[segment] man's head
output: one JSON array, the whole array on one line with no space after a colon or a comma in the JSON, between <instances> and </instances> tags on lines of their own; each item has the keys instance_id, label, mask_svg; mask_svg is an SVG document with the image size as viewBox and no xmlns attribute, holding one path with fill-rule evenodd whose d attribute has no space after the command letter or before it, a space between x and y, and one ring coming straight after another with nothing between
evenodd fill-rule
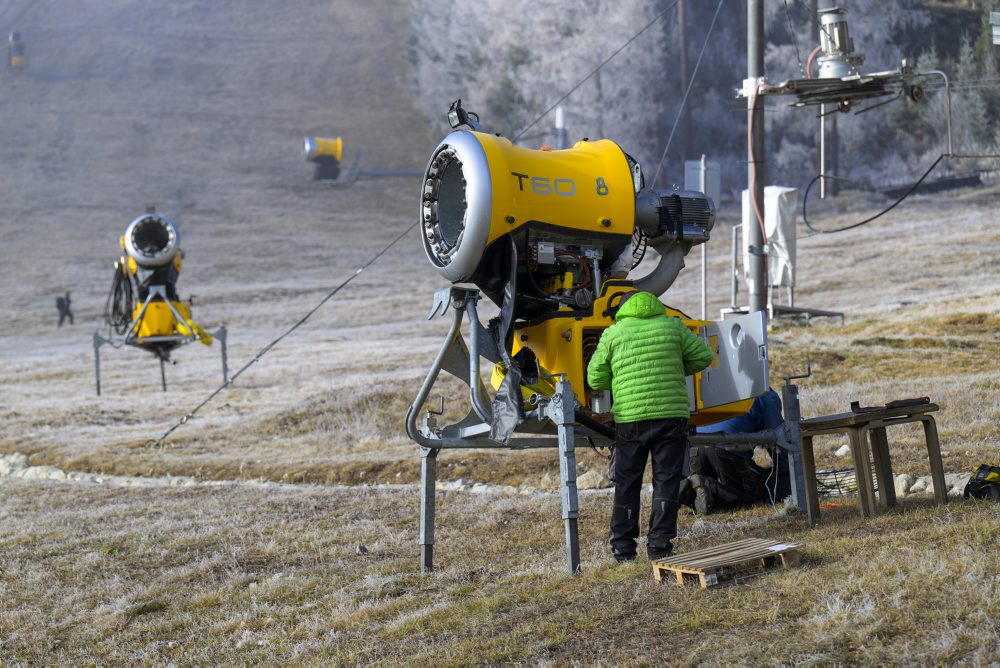
<instances>
[{"instance_id":1,"label":"man's head","mask_svg":"<svg viewBox=\"0 0 1000 668\"><path fill-rule=\"evenodd\" d=\"M639 293L638 289L616 294L611 297L608 302L608 307L606 313L608 315L613 319L617 320L617 315L621 308L631 297Z\"/></svg>"}]
</instances>

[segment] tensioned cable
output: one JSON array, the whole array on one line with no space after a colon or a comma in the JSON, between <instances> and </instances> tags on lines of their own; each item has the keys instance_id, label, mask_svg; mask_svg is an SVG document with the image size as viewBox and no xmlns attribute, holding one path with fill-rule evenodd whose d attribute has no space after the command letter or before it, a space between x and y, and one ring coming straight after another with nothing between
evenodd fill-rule
<instances>
[{"instance_id":1,"label":"tensioned cable","mask_svg":"<svg viewBox=\"0 0 1000 668\"><path fill-rule=\"evenodd\" d=\"M518 141L525 133L566 99L599 71L616 56L655 23L678 4L679 0L676 0L658 14L649 22L603 61L598 66L543 112L534 120L520 131L512 140L514 142Z\"/></svg>"},{"instance_id":2,"label":"tensioned cable","mask_svg":"<svg viewBox=\"0 0 1000 668\"><path fill-rule=\"evenodd\" d=\"M419 221L412 224L359 268L350 276L333 289L312 309L282 334L259 351L254 357L214 391L204 400L186 414L174 425L156 440L151 439L145 443L150 447L157 447L177 429L190 419L224 389L233 384L237 378L258 361L276 345L303 324L329 300L387 252L413 229Z\"/></svg>"},{"instance_id":3,"label":"tensioned cable","mask_svg":"<svg viewBox=\"0 0 1000 668\"><path fill-rule=\"evenodd\" d=\"M690 77L676 117L660 160L651 182L651 186L655 187L656 182L665 160L673 137L684 109L697 74L710 37L714 28L722 6L725 0L720 0L707 33L694 68Z\"/></svg>"},{"instance_id":4,"label":"tensioned cable","mask_svg":"<svg viewBox=\"0 0 1000 668\"><path fill-rule=\"evenodd\" d=\"M783 0L785 14L790 36L795 49L798 65L801 73L803 77L808 78L800 53L798 45L797 35L794 29L787 0Z\"/></svg>"}]
</instances>

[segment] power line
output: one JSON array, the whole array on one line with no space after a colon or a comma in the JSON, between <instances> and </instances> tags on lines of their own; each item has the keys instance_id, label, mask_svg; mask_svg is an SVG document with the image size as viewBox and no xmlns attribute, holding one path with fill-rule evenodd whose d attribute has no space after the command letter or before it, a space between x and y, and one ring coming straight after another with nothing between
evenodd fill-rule
<instances>
[{"instance_id":1,"label":"power line","mask_svg":"<svg viewBox=\"0 0 1000 668\"><path fill-rule=\"evenodd\" d=\"M398 242L408 234L420 221L412 224L359 268L350 276L333 289L313 308L282 334L264 347L248 362L200 403L187 413L161 436L157 439L147 441L146 445L150 447L157 447L176 430L190 419L224 389L233 384L235 380L279 343L303 324L329 300L387 252Z\"/></svg>"},{"instance_id":2,"label":"power line","mask_svg":"<svg viewBox=\"0 0 1000 668\"><path fill-rule=\"evenodd\" d=\"M710 37L713 31L722 6L725 0L720 0L707 33L697 60L683 97L676 117L656 170L651 181L651 186L655 187L656 182L667 155L671 143L695 80Z\"/></svg>"},{"instance_id":3,"label":"power line","mask_svg":"<svg viewBox=\"0 0 1000 668\"><path fill-rule=\"evenodd\" d=\"M512 140L514 142L518 141L525 133L592 77L617 55L673 8L678 4L679 0L676 0L658 14L649 22L603 61L598 66L543 112L534 120L520 131Z\"/></svg>"}]
</instances>

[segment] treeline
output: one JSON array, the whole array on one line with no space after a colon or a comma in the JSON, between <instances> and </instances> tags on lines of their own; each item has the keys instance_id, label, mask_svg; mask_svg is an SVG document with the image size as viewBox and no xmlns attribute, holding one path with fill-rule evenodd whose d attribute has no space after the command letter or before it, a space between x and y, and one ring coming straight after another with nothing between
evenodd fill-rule
<instances>
[{"instance_id":1,"label":"treeline","mask_svg":"<svg viewBox=\"0 0 1000 668\"><path fill-rule=\"evenodd\" d=\"M462 97L466 107L479 113L486 128L513 138L659 14L668 11L563 102L571 139L609 137L638 159L651 177L669 142L659 186L683 182L683 159L695 159L704 153L723 164L723 190L739 190L745 179L746 103L734 95L746 75L746 0L724 0L699 64L698 59L719 4L710 0L686 0L682 5L685 30L680 29L679 7L668 8L674 0L578 0L556 3L536 3L525 0L482 0L476 3L452 3L445 12L438 0L415 0L409 53L416 70L416 94L424 111L446 131L444 117L449 101ZM987 17L993 0L928 3L920 0L843 0L856 50L866 56L864 72L896 69L904 57L919 70L944 70L954 83L952 106L956 152L981 153L995 152L1000 136L995 119L1000 111L1000 75ZM928 78L924 101L916 105L903 99L865 113L837 114L838 173L867 187L914 178L946 148L946 104L940 78ZM766 101L769 182L802 187L818 170L818 108L790 108L791 98L775 96ZM802 77L809 53L819 44L819 24L815 10L835 4L827 0L766 0L766 72L770 82ZM525 132L521 144L535 146L554 142L552 112ZM678 114L686 83L693 76L686 117ZM976 166L968 162L947 167L960 172Z\"/></svg>"}]
</instances>

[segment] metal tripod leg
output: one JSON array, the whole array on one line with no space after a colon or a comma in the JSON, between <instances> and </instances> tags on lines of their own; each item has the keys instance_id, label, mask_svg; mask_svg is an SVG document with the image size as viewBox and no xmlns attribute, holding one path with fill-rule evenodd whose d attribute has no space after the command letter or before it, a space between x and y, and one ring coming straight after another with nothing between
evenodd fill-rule
<instances>
[{"instance_id":1,"label":"metal tripod leg","mask_svg":"<svg viewBox=\"0 0 1000 668\"><path fill-rule=\"evenodd\" d=\"M100 372L100 355L99 350L104 341L95 331L93 340L95 359L95 372L96 392L99 397L101 395Z\"/></svg>"},{"instance_id":2,"label":"metal tripod leg","mask_svg":"<svg viewBox=\"0 0 1000 668\"><path fill-rule=\"evenodd\" d=\"M220 325L214 336L219 340L221 348L222 368L224 380L224 384L228 384L229 380L228 371L227 340L227 330L224 325Z\"/></svg>"},{"instance_id":3,"label":"metal tripod leg","mask_svg":"<svg viewBox=\"0 0 1000 668\"><path fill-rule=\"evenodd\" d=\"M548 407L549 417L556 423L558 432L560 472L562 499L562 515L565 525L567 562L569 573L575 575L581 571L578 526L579 510L576 477L577 468L576 462L573 424L574 420L575 398L570 384L563 378L556 383L556 390Z\"/></svg>"},{"instance_id":4,"label":"metal tripod leg","mask_svg":"<svg viewBox=\"0 0 1000 668\"><path fill-rule=\"evenodd\" d=\"M436 489L436 459L439 452L439 448L420 448L421 462L421 479L419 537L419 541L421 549L420 567L421 573L428 573L433 571L433 559Z\"/></svg>"},{"instance_id":5,"label":"metal tripod leg","mask_svg":"<svg viewBox=\"0 0 1000 668\"><path fill-rule=\"evenodd\" d=\"M799 423L801 417L797 386L788 382L782 388L782 402L784 407L785 427L789 447L787 453L790 477L792 501L799 510L807 510L808 508Z\"/></svg>"},{"instance_id":6,"label":"metal tripod leg","mask_svg":"<svg viewBox=\"0 0 1000 668\"><path fill-rule=\"evenodd\" d=\"M162 388L164 392L167 390L165 375L165 364L164 360L160 357L160 364L161 376Z\"/></svg>"}]
</instances>

